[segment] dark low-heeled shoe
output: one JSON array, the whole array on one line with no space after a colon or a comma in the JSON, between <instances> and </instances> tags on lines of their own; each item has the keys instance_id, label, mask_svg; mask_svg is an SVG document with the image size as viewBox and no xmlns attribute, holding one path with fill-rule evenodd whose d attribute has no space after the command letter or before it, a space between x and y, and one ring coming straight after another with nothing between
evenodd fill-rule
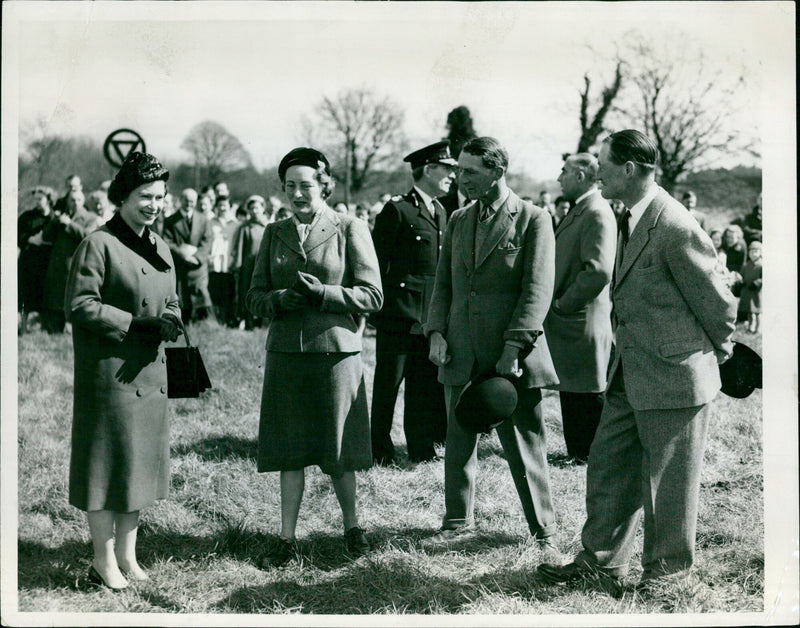
<instances>
[{"instance_id":1,"label":"dark low-heeled shoe","mask_svg":"<svg viewBox=\"0 0 800 628\"><path fill-rule=\"evenodd\" d=\"M112 591L117 592L125 590L128 586L127 584L121 587L112 587L107 583L93 565L89 569L87 576L87 581L91 586L105 587Z\"/></svg>"}]
</instances>

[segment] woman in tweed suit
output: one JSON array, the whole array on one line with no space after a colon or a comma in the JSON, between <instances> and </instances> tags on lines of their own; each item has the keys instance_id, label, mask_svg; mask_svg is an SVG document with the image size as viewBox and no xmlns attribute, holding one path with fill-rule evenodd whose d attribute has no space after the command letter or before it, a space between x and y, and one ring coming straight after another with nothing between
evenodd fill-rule
<instances>
[{"instance_id":1,"label":"woman in tweed suit","mask_svg":"<svg viewBox=\"0 0 800 628\"><path fill-rule=\"evenodd\" d=\"M288 153L279 164L279 175L293 217L266 226L246 302L251 313L271 319L267 341L267 351L259 433L258 472L280 471L281 499L281 532L277 543L264 554L261 567L279 566L296 554L295 529L304 486L304 467L315 465L331 477L342 511L347 549L353 556L368 552L369 544L357 521L355 471L372 466L368 410L360 352L362 347L357 318L380 309L383 300L378 263L367 224L350 216L336 214L325 202L334 189L329 163L323 154L311 148L297 148Z\"/></svg>"}]
</instances>

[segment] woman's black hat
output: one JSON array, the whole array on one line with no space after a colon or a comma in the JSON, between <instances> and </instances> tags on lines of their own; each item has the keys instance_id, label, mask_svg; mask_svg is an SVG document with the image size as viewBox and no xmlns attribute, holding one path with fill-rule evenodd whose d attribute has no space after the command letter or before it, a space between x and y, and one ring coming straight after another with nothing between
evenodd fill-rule
<instances>
[{"instance_id":1,"label":"woman's black hat","mask_svg":"<svg viewBox=\"0 0 800 628\"><path fill-rule=\"evenodd\" d=\"M153 155L137 151L129 153L108 189L108 198L115 205L120 206L134 189L142 185L156 181L161 180L166 182L169 178L169 171Z\"/></svg>"},{"instance_id":2,"label":"woman's black hat","mask_svg":"<svg viewBox=\"0 0 800 628\"><path fill-rule=\"evenodd\" d=\"M322 167L329 176L331 174L330 163L323 153L312 148L303 147L299 147L292 150L284 156L279 165L278 169L279 179L284 182L286 172L289 167L298 165L303 166L307 166L316 169Z\"/></svg>"}]
</instances>

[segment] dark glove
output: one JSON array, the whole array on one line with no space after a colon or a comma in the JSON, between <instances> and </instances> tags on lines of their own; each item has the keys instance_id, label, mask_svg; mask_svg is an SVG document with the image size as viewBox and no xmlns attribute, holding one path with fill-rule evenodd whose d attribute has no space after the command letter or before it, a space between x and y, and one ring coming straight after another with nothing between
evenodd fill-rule
<instances>
[{"instance_id":1,"label":"dark glove","mask_svg":"<svg viewBox=\"0 0 800 628\"><path fill-rule=\"evenodd\" d=\"M296 281L292 289L307 297L313 306L318 306L322 303L324 296L324 285L320 282L318 278L308 273L298 271Z\"/></svg>"},{"instance_id":2,"label":"dark glove","mask_svg":"<svg viewBox=\"0 0 800 628\"><path fill-rule=\"evenodd\" d=\"M162 340L166 340L169 336L171 330L176 329L174 323L166 319L152 316L145 316L141 317L135 317L132 321L127 333L136 335L144 344L153 344L158 345ZM176 333L175 338L178 338Z\"/></svg>"},{"instance_id":3,"label":"dark glove","mask_svg":"<svg viewBox=\"0 0 800 628\"><path fill-rule=\"evenodd\" d=\"M160 318L170 324L166 325L162 325L161 332L162 340L173 342L181 335L183 328L182 323L178 317L170 313L164 313Z\"/></svg>"},{"instance_id":4,"label":"dark glove","mask_svg":"<svg viewBox=\"0 0 800 628\"><path fill-rule=\"evenodd\" d=\"M282 291L277 300L278 308L283 311L295 311L304 308L308 303L308 298L292 289L287 289Z\"/></svg>"}]
</instances>

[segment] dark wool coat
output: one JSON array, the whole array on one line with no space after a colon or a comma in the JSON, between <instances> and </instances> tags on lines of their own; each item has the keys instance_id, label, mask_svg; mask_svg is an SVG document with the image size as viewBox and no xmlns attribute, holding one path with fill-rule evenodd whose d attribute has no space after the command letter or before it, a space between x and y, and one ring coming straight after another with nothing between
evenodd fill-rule
<instances>
[{"instance_id":1,"label":"dark wool coat","mask_svg":"<svg viewBox=\"0 0 800 628\"><path fill-rule=\"evenodd\" d=\"M121 242L105 225L83 240L76 251L68 281L65 306L68 320L73 324L74 366L74 409L70 471L70 503L83 510L136 511L156 499L167 497L169 482L169 457L166 362L163 343L150 349L128 331L133 317L162 315L167 312L180 318L173 265L169 249L162 239L154 234L158 254L171 266L163 273Z\"/></svg>"},{"instance_id":2,"label":"dark wool coat","mask_svg":"<svg viewBox=\"0 0 800 628\"><path fill-rule=\"evenodd\" d=\"M65 286L70 270L70 263L74 252L83 238L98 227L98 216L82 208L72 216L70 224L64 225L58 219L51 221L45 229L43 235L44 239L53 243L45 280L44 297L45 307L51 310L61 310L64 304Z\"/></svg>"}]
</instances>

